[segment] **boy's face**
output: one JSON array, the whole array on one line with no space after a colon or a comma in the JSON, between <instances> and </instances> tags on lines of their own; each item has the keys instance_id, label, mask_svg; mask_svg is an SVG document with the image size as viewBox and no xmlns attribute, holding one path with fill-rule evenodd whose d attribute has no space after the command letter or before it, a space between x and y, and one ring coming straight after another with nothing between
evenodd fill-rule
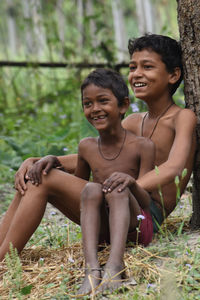
<instances>
[{"instance_id":1,"label":"boy's face","mask_svg":"<svg viewBox=\"0 0 200 300\"><path fill-rule=\"evenodd\" d=\"M153 51L146 49L134 52L131 59L130 64L130 69L128 79L131 87L136 97L145 101L154 100L158 99L166 94L167 98L170 94L169 85L171 82L171 76L173 75L168 72L164 63L163 63L159 54Z\"/></svg>"},{"instance_id":2,"label":"boy's face","mask_svg":"<svg viewBox=\"0 0 200 300\"><path fill-rule=\"evenodd\" d=\"M82 102L84 113L88 121L98 130L103 130L108 129L115 126L120 122L121 124L121 115L125 113L124 110L124 106L119 107L117 99L110 89L106 89L95 85L90 83L83 91L82 96Z\"/></svg>"}]
</instances>

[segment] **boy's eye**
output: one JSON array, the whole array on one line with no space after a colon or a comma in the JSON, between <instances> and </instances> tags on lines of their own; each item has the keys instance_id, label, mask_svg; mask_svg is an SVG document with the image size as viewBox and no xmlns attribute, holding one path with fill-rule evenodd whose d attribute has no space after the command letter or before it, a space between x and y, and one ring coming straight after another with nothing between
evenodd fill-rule
<instances>
[{"instance_id":1,"label":"boy's eye","mask_svg":"<svg viewBox=\"0 0 200 300\"><path fill-rule=\"evenodd\" d=\"M89 101L84 101L83 104L84 107L90 107L91 106L91 102Z\"/></svg>"},{"instance_id":2,"label":"boy's eye","mask_svg":"<svg viewBox=\"0 0 200 300\"><path fill-rule=\"evenodd\" d=\"M109 99L104 98L100 99L100 102L103 103L107 103L109 101L107 100Z\"/></svg>"},{"instance_id":3,"label":"boy's eye","mask_svg":"<svg viewBox=\"0 0 200 300\"><path fill-rule=\"evenodd\" d=\"M136 68L136 66L132 65L129 66L130 71L134 71Z\"/></svg>"},{"instance_id":4,"label":"boy's eye","mask_svg":"<svg viewBox=\"0 0 200 300\"><path fill-rule=\"evenodd\" d=\"M150 69L154 66L150 65L144 65L144 68L146 69Z\"/></svg>"}]
</instances>

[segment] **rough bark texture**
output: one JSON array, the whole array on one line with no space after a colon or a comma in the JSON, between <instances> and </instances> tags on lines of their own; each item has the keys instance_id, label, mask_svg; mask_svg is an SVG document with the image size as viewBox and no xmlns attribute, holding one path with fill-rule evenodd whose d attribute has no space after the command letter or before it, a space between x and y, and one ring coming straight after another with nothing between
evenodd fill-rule
<instances>
[{"instance_id":1,"label":"rough bark texture","mask_svg":"<svg viewBox=\"0 0 200 300\"><path fill-rule=\"evenodd\" d=\"M185 96L186 106L195 112L198 120L197 131L197 150L194 167L193 174L193 214L191 220L191 225L192 229L200 228L200 1L194 0L178 0L178 19L180 35L181 43L183 54L184 74L185 92Z\"/></svg>"}]
</instances>

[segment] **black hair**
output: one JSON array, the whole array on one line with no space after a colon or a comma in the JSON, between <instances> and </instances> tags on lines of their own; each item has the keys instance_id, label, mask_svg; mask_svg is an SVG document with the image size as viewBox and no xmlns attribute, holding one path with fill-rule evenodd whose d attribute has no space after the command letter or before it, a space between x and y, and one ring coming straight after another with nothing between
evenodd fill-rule
<instances>
[{"instance_id":1,"label":"black hair","mask_svg":"<svg viewBox=\"0 0 200 300\"><path fill-rule=\"evenodd\" d=\"M129 91L127 85L124 80L122 76L117 72L111 69L101 68L100 68L93 71L86 77L81 86L81 95L83 100L83 91L88 85L93 84L99 87L105 88L106 89L110 89L117 99L118 101L118 106L119 106L123 105L124 101L125 98L129 96Z\"/></svg>"},{"instance_id":2,"label":"black hair","mask_svg":"<svg viewBox=\"0 0 200 300\"><path fill-rule=\"evenodd\" d=\"M137 51L141 51L145 49L149 49L157 53L161 56L161 59L166 66L166 68L169 73L173 73L176 67L179 67L181 71L181 75L179 79L176 83L172 85L171 90L171 95L173 95L183 79L182 53L181 49L180 42L176 41L176 40L166 36L148 33L141 37L129 39L128 44L128 48L130 56L131 58L133 54L133 53Z\"/></svg>"}]
</instances>

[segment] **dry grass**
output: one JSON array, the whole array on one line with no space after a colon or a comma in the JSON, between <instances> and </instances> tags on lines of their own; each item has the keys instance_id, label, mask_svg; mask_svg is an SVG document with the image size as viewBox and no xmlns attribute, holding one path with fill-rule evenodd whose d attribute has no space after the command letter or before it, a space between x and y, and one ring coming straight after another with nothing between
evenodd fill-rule
<instances>
[{"instance_id":1,"label":"dry grass","mask_svg":"<svg viewBox=\"0 0 200 300\"><path fill-rule=\"evenodd\" d=\"M22 277L25 285L32 285L31 294L25 299L52 299L52 295L58 295L65 291L65 295L71 295L70 298L76 293L76 285L80 283L84 274L84 263L81 243L74 243L70 245L56 250L34 247L23 250L20 256L23 273ZM127 278L134 278L139 285L141 282L153 283L159 288L162 273L161 266L172 260L169 256L168 258L157 246L157 251L147 248L132 245L127 248L125 254L125 268ZM9 291L12 287L11 282L4 279L0 284L0 300L8 299ZM167 227L172 232L178 230L178 224L184 219L174 218L176 217L167 219ZM99 253L99 258L101 265L104 265L107 260L109 252L109 246L104 245ZM0 264L0 275L2 279L7 270L7 268L5 261ZM159 235L154 237L154 239L151 245L155 246L158 242ZM185 220L184 231L188 231L188 220ZM132 284L126 288L129 289L133 289Z\"/></svg>"},{"instance_id":2,"label":"dry grass","mask_svg":"<svg viewBox=\"0 0 200 300\"><path fill-rule=\"evenodd\" d=\"M126 278L133 280L129 280L125 286L125 291L121 291L121 296L119 294L105 296L114 299L161 299L157 296L166 293L167 297L162 299L179 299L180 295L180 289L185 291L184 286L189 286L190 296L192 290L196 291L200 282L200 275L197 271L200 269L199 256L197 258L196 253L200 253L197 233L195 242L188 254L186 250L190 248L190 244L187 244L184 239L185 235L189 237L189 222L190 214L181 215L180 210L172 214L165 222L162 226L163 233L156 234L150 246L145 248L138 246L131 245L127 246L124 258ZM9 293L13 288L13 283L7 275L8 269L6 262L4 260L0 265L0 299L4 300L11 299L72 299L76 293L78 286L81 282L84 275L84 263L81 242L71 243L69 237L67 239L67 245L56 249L40 247L35 246L24 249L20 256L22 272L22 282L21 287L32 285L31 293L21 298L14 292L9 299ZM102 266L106 263L109 253L109 246L102 244L102 249L99 253L99 261ZM139 298L132 298L136 291L139 293ZM191 265L196 275L190 274ZM199 299L199 298L186 297L180 299ZM138 285L131 284L135 280ZM168 298L169 290L172 297ZM97 297L92 295L92 299Z\"/></svg>"}]
</instances>

